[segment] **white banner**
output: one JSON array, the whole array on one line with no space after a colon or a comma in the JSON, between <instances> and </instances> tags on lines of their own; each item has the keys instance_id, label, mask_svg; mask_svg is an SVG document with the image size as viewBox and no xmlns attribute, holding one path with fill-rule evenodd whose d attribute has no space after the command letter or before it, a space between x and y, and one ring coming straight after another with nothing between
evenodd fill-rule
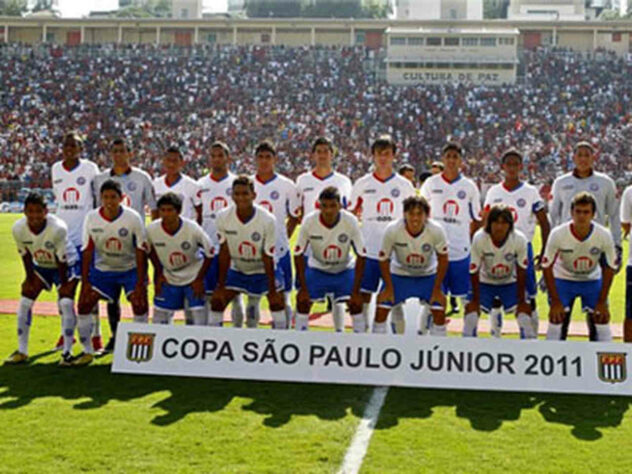
<instances>
[{"instance_id":1,"label":"white banner","mask_svg":"<svg viewBox=\"0 0 632 474\"><path fill-rule=\"evenodd\" d=\"M577 393L617 395L632 395L632 385L627 373L627 362L631 356L632 345L615 343L565 342L449 338L362 334L339 334L319 331L307 332L154 325L128 323L119 325L112 372L127 373L283 381L464 389Z\"/></svg>"}]
</instances>

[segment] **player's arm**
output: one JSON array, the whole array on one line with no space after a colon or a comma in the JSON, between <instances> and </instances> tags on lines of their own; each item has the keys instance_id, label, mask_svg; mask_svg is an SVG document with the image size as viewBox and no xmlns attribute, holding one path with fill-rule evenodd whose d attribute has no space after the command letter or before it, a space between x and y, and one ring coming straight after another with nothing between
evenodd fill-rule
<instances>
[{"instance_id":1,"label":"player's arm","mask_svg":"<svg viewBox=\"0 0 632 474\"><path fill-rule=\"evenodd\" d=\"M446 299L444 294L442 290L442 284L448 269L449 264L449 260L447 251L444 253L437 253L437 270L433 287L431 298L431 303L436 301L436 302L440 303L443 308L446 308Z\"/></svg>"},{"instance_id":2,"label":"player's arm","mask_svg":"<svg viewBox=\"0 0 632 474\"><path fill-rule=\"evenodd\" d=\"M606 262L602 269L602 284L598 301L595 307L595 312L594 319L596 323L601 324L608 323L610 318L608 306L608 296L615 274L617 271L617 258L614 242L610 233L607 237L607 242L604 250L604 254Z\"/></svg>"},{"instance_id":3,"label":"player's arm","mask_svg":"<svg viewBox=\"0 0 632 474\"><path fill-rule=\"evenodd\" d=\"M351 196L349 206L349 210L359 219L361 219L362 209L363 200L361 196L362 190L357 182L352 188Z\"/></svg>"},{"instance_id":4,"label":"player's arm","mask_svg":"<svg viewBox=\"0 0 632 474\"><path fill-rule=\"evenodd\" d=\"M632 187L627 187L624 192L621 199L620 212L620 218L621 226L624 232L623 239L627 239L629 235L631 227L632 217L632 204L631 199Z\"/></svg>"},{"instance_id":5,"label":"player's arm","mask_svg":"<svg viewBox=\"0 0 632 474\"><path fill-rule=\"evenodd\" d=\"M264 224L263 233L262 258L268 282L268 302L271 307L284 307L283 298L279 291L277 291L277 284L275 276L275 265L274 261L276 238L276 220L272 218Z\"/></svg>"},{"instance_id":6,"label":"player's arm","mask_svg":"<svg viewBox=\"0 0 632 474\"><path fill-rule=\"evenodd\" d=\"M288 238L291 239L292 236L295 230L299 223L299 218L295 216L290 215L287 220L286 223L286 230Z\"/></svg>"},{"instance_id":7,"label":"player's arm","mask_svg":"<svg viewBox=\"0 0 632 474\"><path fill-rule=\"evenodd\" d=\"M356 260L354 272L354 281L352 289L352 293L349 302L349 307L351 308L356 307L361 308L363 303L363 297L361 293L361 285L366 263L366 250L363 236L360 229L359 225L356 221L351 234L351 244L356 255Z\"/></svg>"},{"instance_id":8,"label":"player's arm","mask_svg":"<svg viewBox=\"0 0 632 474\"><path fill-rule=\"evenodd\" d=\"M298 239L297 240L294 251L294 260L297 277L299 284L299 289L297 293L297 303L302 302L305 304L311 300L309 293L305 274L306 266L304 254L308 247L310 242L308 236L309 234L308 229L309 225L307 220L299 231Z\"/></svg>"},{"instance_id":9,"label":"player's arm","mask_svg":"<svg viewBox=\"0 0 632 474\"><path fill-rule=\"evenodd\" d=\"M559 188L559 182L557 178L553 183L551 191L552 199L549 209L549 213L551 218L551 223L553 227L559 225L563 220L562 211L563 203L561 199Z\"/></svg>"},{"instance_id":10,"label":"player's arm","mask_svg":"<svg viewBox=\"0 0 632 474\"><path fill-rule=\"evenodd\" d=\"M228 245L225 240L224 242L220 244L220 248L218 256L218 276L217 289L224 289L225 287L226 276L229 268L231 259L229 250Z\"/></svg>"},{"instance_id":11,"label":"player's arm","mask_svg":"<svg viewBox=\"0 0 632 474\"><path fill-rule=\"evenodd\" d=\"M482 263L482 255L480 240L475 236L472 246L471 252L470 269L469 267L470 276L472 297L465 307L465 314L474 312L478 314L480 311L480 278L479 274Z\"/></svg>"},{"instance_id":12,"label":"player's arm","mask_svg":"<svg viewBox=\"0 0 632 474\"><path fill-rule=\"evenodd\" d=\"M621 224L619 204L616 197L616 190L614 182L611 182L606 198L607 213L609 220L609 227L614 240L615 248L619 254L621 247Z\"/></svg>"},{"instance_id":13,"label":"player's arm","mask_svg":"<svg viewBox=\"0 0 632 474\"><path fill-rule=\"evenodd\" d=\"M378 295L378 302L382 302L389 301L394 303L394 288L392 280L392 275L390 270L391 258L394 247L394 228L390 225L385 231L378 256L380 272L382 278L384 282L384 288Z\"/></svg>"},{"instance_id":14,"label":"player's arm","mask_svg":"<svg viewBox=\"0 0 632 474\"><path fill-rule=\"evenodd\" d=\"M540 230L541 240L541 250L539 254L535 259L535 264L539 265L542 259L550 233L551 229L550 223L546 212L544 208L543 208L534 213L536 217Z\"/></svg>"},{"instance_id":15,"label":"player's arm","mask_svg":"<svg viewBox=\"0 0 632 474\"><path fill-rule=\"evenodd\" d=\"M550 303L549 318L550 322L557 324L561 324L565 317L565 309L561 301L556 287L553 268L559 249L554 237L548 240L542 260L541 265L544 278L549 295Z\"/></svg>"},{"instance_id":16,"label":"player's arm","mask_svg":"<svg viewBox=\"0 0 632 474\"><path fill-rule=\"evenodd\" d=\"M154 285L156 294L160 294L162 287L162 285L165 281L162 264L153 245L150 245L149 259L151 260L154 270Z\"/></svg>"},{"instance_id":17,"label":"player's arm","mask_svg":"<svg viewBox=\"0 0 632 474\"><path fill-rule=\"evenodd\" d=\"M200 203L199 205L195 205L194 207L196 215L196 222L200 225L202 225L202 220L203 222L202 215L202 206Z\"/></svg>"},{"instance_id":18,"label":"player's arm","mask_svg":"<svg viewBox=\"0 0 632 474\"><path fill-rule=\"evenodd\" d=\"M196 297L203 298L206 290L204 285L205 277L210 267L213 256L213 247L209 238L200 226L197 230L197 235L198 245L202 250L204 255L204 259L201 267L191 285Z\"/></svg>"},{"instance_id":19,"label":"player's arm","mask_svg":"<svg viewBox=\"0 0 632 474\"><path fill-rule=\"evenodd\" d=\"M67 246L68 243L67 238L67 230L65 227L56 232L54 244L55 246L55 257L60 280L60 288L64 287L68 282Z\"/></svg>"},{"instance_id":20,"label":"player's arm","mask_svg":"<svg viewBox=\"0 0 632 474\"><path fill-rule=\"evenodd\" d=\"M483 222L481 216L482 212L481 207L481 202L480 193L477 186L474 184L470 202L469 205L469 211L471 220L470 225L470 238L472 238L478 229L482 228Z\"/></svg>"},{"instance_id":21,"label":"player's arm","mask_svg":"<svg viewBox=\"0 0 632 474\"><path fill-rule=\"evenodd\" d=\"M296 228L300 221L300 214L301 202L298 189L294 183L292 183L288 192L288 198L286 202L287 207L288 211L288 218L286 221L286 232L289 240L291 239L294 232Z\"/></svg>"}]
</instances>

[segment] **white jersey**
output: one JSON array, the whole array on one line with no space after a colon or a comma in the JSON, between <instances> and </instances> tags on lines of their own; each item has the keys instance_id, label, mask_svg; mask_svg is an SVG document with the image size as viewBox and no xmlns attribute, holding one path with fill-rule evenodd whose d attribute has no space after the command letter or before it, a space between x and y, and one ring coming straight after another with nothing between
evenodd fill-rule
<instances>
[{"instance_id":1,"label":"white jersey","mask_svg":"<svg viewBox=\"0 0 632 474\"><path fill-rule=\"evenodd\" d=\"M384 233L387 225L391 222L403 216L403 201L407 198L416 194L414 188L409 180L398 174L393 174L385 180L381 180L374 174L366 174L353 185L350 209L354 210L359 207L361 208L362 231L366 245L368 258L378 259Z\"/></svg>"},{"instance_id":2,"label":"white jersey","mask_svg":"<svg viewBox=\"0 0 632 474\"><path fill-rule=\"evenodd\" d=\"M232 197L232 183L237 176L229 172L225 177L220 180L216 180L209 174L199 179L198 183L202 208L202 227L211 240L217 252L219 245L217 237L216 219L219 212L233 204Z\"/></svg>"},{"instance_id":3,"label":"white jersey","mask_svg":"<svg viewBox=\"0 0 632 474\"><path fill-rule=\"evenodd\" d=\"M484 229L480 229L473 235L470 268L470 274L479 272L479 278L482 283L497 285L502 285L517 282L517 266L526 270L528 265L527 248L528 241L522 232L515 230L510 233L501 247L495 245L490 235Z\"/></svg>"},{"instance_id":4,"label":"white jersey","mask_svg":"<svg viewBox=\"0 0 632 474\"><path fill-rule=\"evenodd\" d=\"M147 228L147 239L149 247L153 248L163 268L163 273L168 283L177 286L189 285L195 280L202 266L205 257L212 258L213 250L210 240L201 227L195 222L185 218L181 218L179 227L174 234L167 233L162 224L162 219L154 220Z\"/></svg>"},{"instance_id":5,"label":"white jersey","mask_svg":"<svg viewBox=\"0 0 632 474\"><path fill-rule=\"evenodd\" d=\"M512 190L507 189L503 183L496 184L491 187L486 195L484 208L487 212L494 204L504 204L509 207L512 213L514 221L514 228L523 233L530 243L533 238L537 221L536 213L544 209L545 204L536 188L525 182L521 182L519 186Z\"/></svg>"},{"instance_id":6,"label":"white jersey","mask_svg":"<svg viewBox=\"0 0 632 474\"><path fill-rule=\"evenodd\" d=\"M632 224L632 186L628 186L624 191L621 198L620 216L620 220L622 224ZM628 265L632 265L632 238L630 238L629 248Z\"/></svg>"},{"instance_id":7,"label":"white jersey","mask_svg":"<svg viewBox=\"0 0 632 474\"><path fill-rule=\"evenodd\" d=\"M57 268L57 261L65 262L70 266L76 263L77 259L77 253L76 248L68 238L67 234L68 230L64 221L53 215L50 214L46 216L45 227L37 234L33 233L28 225L26 217L20 219L12 226L12 232L19 254L24 257L28 252L31 256L34 264L43 268Z\"/></svg>"},{"instance_id":8,"label":"white jersey","mask_svg":"<svg viewBox=\"0 0 632 474\"><path fill-rule=\"evenodd\" d=\"M156 201L166 193L171 192L179 196L182 201L182 210L180 216L195 221L197 217L196 209L201 203L198 183L188 176L181 174L176 182L168 185L166 181L166 175L161 176L153 181L154 190Z\"/></svg>"},{"instance_id":9,"label":"white jersey","mask_svg":"<svg viewBox=\"0 0 632 474\"><path fill-rule=\"evenodd\" d=\"M431 210L431 217L442 225L448 238L449 252L449 261L456 261L464 259L469 255L471 246L470 237L470 222L480 220L481 204L479 190L473 181L461 175L451 182L447 181L443 174L437 174L427 179L421 189L421 194L429 203Z\"/></svg>"},{"instance_id":10,"label":"white jersey","mask_svg":"<svg viewBox=\"0 0 632 474\"><path fill-rule=\"evenodd\" d=\"M603 252L606 262L612 269L616 269L616 257L613 238L608 229L593 221L591 230L588 236L582 240L577 237L573 230L572 222L567 222L553 229L548 240L542 262L542 268L548 268L553 264L553 273L555 278L574 281L591 281L600 279L602 274L600 259Z\"/></svg>"},{"instance_id":11,"label":"white jersey","mask_svg":"<svg viewBox=\"0 0 632 474\"><path fill-rule=\"evenodd\" d=\"M302 174L297 178L296 185L298 190L300 202L302 207L304 216L319 208L318 199L323 189L330 186L337 188L340 194L343 207L346 208L349 202L352 190L352 184L350 179L346 176L335 171L323 178L318 177L313 170Z\"/></svg>"},{"instance_id":12,"label":"white jersey","mask_svg":"<svg viewBox=\"0 0 632 474\"><path fill-rule=\"evenodd\" d=\"M69 170L64 167L62 161L56 162L52 167L52 183L57 205L56 215L68 225L68 238L76 248L81 246L81 231L85 215L95 207L96 197L94 186L94 179L100 173L96 164L87 160L79 160L79 162L73 169Z\"/></svg>"},{"instance_id":13,"label":"white jersey","mask_svg":"<svg viewBox=\"0 0 632 474\"><path fill-rule=\"evenodd\" d=\"M135 167L130 167L127 172L120 175L115 174L111 168L96 176L95 181L95 191L97 198L97 204L101 206L100 188L105 181L111 179L120 184L123 194L122 204L135 210L141 218L144 226L145 220L145 206L148 206L150 210L156 210L156 201L151 178L147 172Z\"/></svg>"},{"instance_id":14,"label":"white jersey","mask_svg":"<svg viewBox=\"0 0 632 474\"><path fill-rule=\"evenodd\" d=\"M145 251L146 247L146 239L144 226L139 214L130 208L121 205L119 215L111 221L104 216L102 208L95 209L88 214L84 223L83 232L83 241L82 250L94 249L94 263L96 268L101 271L111 271L122 272L136 268L136 248Z\"/></svg>"},{"instance_id":15,"label":"white jersey","mask_svg":"<svg viewBox=\"0 0 632 474\"><path fill-rule=\"evenodd\" d=\"M242 222L237 215L237 206L232 206L219 212L215 222L217 229L219 244L227 243L231 259L231 269L249 275L266 273L262 258L264 254L273 258L275 254L276 232L276 224L274 216L262 207L254 205L255 212L247 222Z\"/></svg>"},{"instance_id":16,"label":"white jersey","mask_svg":"<svg viewBox=\"0 0 632 474\"><path fill-rule=\"evenodd\" d=\"M415 236L408 232L404 217L396 221L388 225L385 231L379 256L380 261L391 259L390 268L391 274L410 277L417 277L433 275L437 270L437 254L448 254L446 233L439 224L428 219L421 233ZM394 258L390 258L394 252Z\"/></svg>"},{"instance_id":17,"label":"white jersey","mask_svg":"<svg viewBox=\"0 0 632 474\"><path fill-rule=\"evenodd\" d=\"M296 186L289 178L275 173L274 177L266 182L261 181L258 177L253 177L256 195L256 203L274 215L276 220L276 232L277 236L276 251L277 257L283 257L289 250L289 239L287 234L286 221L289 216L299 217L300 203Z\"/></svg>"},{"instance_id":18,"label":"white jersey","mask_svg":"<svg viewBox=\"0 0 632 474\"><path fill-rule=\"evenodd\" d=\"M328 273L339 273L354 266L355 258L350 251L352 245L356 254L361 257L367 256L363 238L357 218L348 211L341 210L338 221L331 227L326 226L321 220L320 211L311 212L303 220L295 248L294 255L304 255L309 248L307 266Z\"/></svg>"}]
</instances>

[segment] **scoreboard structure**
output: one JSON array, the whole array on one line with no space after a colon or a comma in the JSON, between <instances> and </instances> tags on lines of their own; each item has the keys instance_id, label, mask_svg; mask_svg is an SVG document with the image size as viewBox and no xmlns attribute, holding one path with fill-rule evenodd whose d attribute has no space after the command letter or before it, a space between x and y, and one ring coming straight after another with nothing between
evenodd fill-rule
<instances>
[{"instance_id":1,"label":"scoreboard structure","mask_svg":"<svg viewBox=\"0 0 632 474\"><path fill-rule=\"evenodd\" d=\"M518 64L518 41L520 33L517 28L497 28L493 29L481 28L401 28L391 27L386 30L387 42L386 77L388 83L398 85L465 83L485 85L515 84Z\"/></svg>"}]
</instances>

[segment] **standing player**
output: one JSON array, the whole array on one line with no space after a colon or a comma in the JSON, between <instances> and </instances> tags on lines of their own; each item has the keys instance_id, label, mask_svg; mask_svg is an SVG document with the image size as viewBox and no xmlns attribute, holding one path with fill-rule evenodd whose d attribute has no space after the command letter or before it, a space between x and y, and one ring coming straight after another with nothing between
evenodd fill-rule
<instances>
[{"instance_id":1,"label":"standing player","mask_svg":"<svg viewBox=\"0 0 632 474\"><path fill-rule=\"evenodd\" d=\"M255 157L257 169L254 179L256 198L256 204L264 208L275 216L277 241L275 246L276 262L283 273L284 279L283 290L284 294L286 315L289 327L292 317L292 309L290 297L293 284L291 259L289 245L289 241L299 221L300 205L296 186L290 179L276 173L275 168L277 157L277 152L274 144L268 141L263 141L255 148ZM246 326L252 328L256 327L259 321L259 298L252 296L248 298Z\"/></svg>"},{"instance_id":2,"label":"standing player","mask_svg":"<svg viewBox=\"0 0 632 474\"><path fill-rule=\"evenodd\" d=\"M581 192L588 192L594 196L596 205L594 220L603 226L609 225L609 229L614 240L617 259L617 265L620 265L622 255L620 213L619 206L616 196L616 187L614 181L607 175L594 170L595 151L590 142L581 141L576 144L573 157L574 167L573 171L556 178L552 187L552 201L550 207L551 222L553 226L558 226L563 223L568 222L571 218L571 211L570 207L574 197ZM596 340L596 329L593 325L593 321L588 314L587 324L589 328L590 340ZM607 265L603 258L599 261L603 268Z\"/></svg>"},{"instance_id":3,"label":"standing player","mask_svg":"<svg viewBox=\"0 0 632 474\"><path fill-rule=\"evenodd\" d=\"M88 312L103 298L112 303L124 291L132 306L135 322L147 322L148 310L146 287L147 283L147 265L145 229L139 214L132 209L122 205L123 195L121 185L113 180L106 180L100 187L100 197L101 207L90 212L86 217L83 228L82 285L78 307L78 324L80 340L85 350L73 360L73 365L82 366L92 363L94 351L89 341L92 325Z\"/></svg>"},{"instance_id":4,"label":"standing player","mask_svg":"<svg viewBox=\"0 0 632 474\"><path fill-rule=\"evenodd\" d=\"M434 322L430 330L432 336L446 336L445 313L446 298L441 289L442 282L448 267L448 251L446 235L441 226L428 218L430 208L425 198L414 196L406 198L403 202L403 217L388 225L384 234L379 255L381 274L385 284L378 298L378 306L373 333L386 333L386 320L390 309L394 306L401 305L411 298L418 298L423 306L431 306Z\"/></svg>"},{"instance_id":5,"label":"standing player","mask_svg":"<svg viewBox=\"0 0 632 474\"><path fill-rule=\"evenodd\" d=\"M397 149L393 138L389 135L382 135L371 145L371 152L374 162L374 172L364 176L355 183L352 190L351 208L356 215L361 215L363 236L367 247L367 261L361 288L364 300L363 313L367 327L369 322L369 305L372 294L378 291L380 283L379 253L383 237L387 224L394 220L403 213L403 201L408 197L415 195L415 190L409 180L393 172L393 164ZM404 331L404 320L403 307L399 305L393 308L392 317L399 333Z\"/></svg>"},{"instance_id":6,"label":"standing player","mask_svg":"<svg viewBox=\"0 0 632 474\"><path fill-rule=\"evenodd\" d=\"M52 183L57 205L56 216L66 223L68 231L68 239L76 249L76 254L80 256L81 242L81 231L84 219L88 212L94 208L95 204L94 180L99 171L97 165L90 161L81 159L82 141L78 134L69 131L64 137L62 147L62 160L55 163L52 167ZM93 313L94 330L92 340L95 350L100 350L103 346L100 328L100 321L97 306ZM56 345L56 349L62 349L64 337L63 332Z\"/></svg>"},{"instance_id":7,"label":"standing player","mask_svg":"<svg viewBox=\"0 0 632 474\"><path fill-rule=\"evenodd\" d=\"M399 174L409 180L413 186L414 187L416 187L416 181L415 168L411 165L407 163L406 163L402 165L401 165L398 170L398 174Z\"/></svg>"},{"instance_id":8,"label":"standing player","mask_svg":"<svg viewBox=\"0 0 632 474\"><path fill-rule=\"evenodd\" d=\"M182 208L181 217L187 218L196 222L202 225L202 209L199 191L199 186L197 182L188 176L182 173L184 165L184 161L182 153L179 148L175 146L171 146L166 151L163 157L162 163L165 174L157 178L153 182L154 192L157 200L162 196L169 192L174 193L179 196L182 202Z\"/></svg>"},{"instance_id":9,"label":"standing player","mask_svg":"<svg viewBox=\"0 0 632 474\"><path fill-rule=\"evenodd\" d=\"M193 221L179 216L183 206L179 195L169 192L158 198L159 219L151 223L147 229L147 237L150 250L150 255L155 271L154 323L170 324L176 310L188 310L195 325L207 325L208 316L205 304L205 276L211 263L213 249L210 240L201 227Z\"/></svg>"},{"instance_id":10,"label":"standing player","mask_svg":"<svg viewBox=\"0 0 632 474\"><path fill-rule=\"evenodd\" d=\"M67 226L62 220L52 215L48 215L45 202L40 194L30 193L25 200L24 211L25 216L14 224L12 231L27 276L22 284L21 298L18 306L17 319L18 348L5 362L9 364L16 364L26 362L28 358L28 343L30 328L32 321L32 306L42 290L48 290L57 285L59 310L62 317L63 351L60 365L70 365L76 317L74 307L74 295L78 280L77 256L75 247L67 237Z\"/></svg>"},{"instance_id":11,"label":"standing player","mask_svg":"<svg viewBox=\"0 0 632 474\"><path fill-rule=\"evenodd\" d=\"M114 138L110 145L110 153L112 160L112 167L99 174L95 179L95 190L99 190L105 181L112 180L120 184L122 192L122 204L131 208L140 216L143 227L145 223L145 206L150 209L152 219L157 218L156 202L151 178L146 172L136 167L131 166L132 152L131 146L124 138ZM116 333L121 313L119 301L121 295L113 295L107 304L108 318L112 336L102 353L111 353L114 348ZM97 204L101 205L101 194L97 192Z\"/></svg>"},{"instance_id":12,"label":"standing player","mask_svg":"<svg viewBox=\"0 0 632 474\"><path fill-rule=\"evenodd\" d=\"M463 337L476 337L480 309L489 314L492 337L501 338L503 313L515 312L520 329L521 339L535 339L537 336L530 317L531 306L526 302L526 283L528 263L528 246L526 237L519 231L514 229L513 210L507 206L496 204L489 208L485 227L477 231L473 237L470 268L471 282L471 289L465 311L463 331Z\"/></svg>"},{"instance_id":13,"label":"standing player","mask_svg":"<svg viewBox=\"0 0 632 474\"><path fill-rule=\"evenodd\" d=\"M632 239L630 239L630 248L626 272L625 314L623 329L623 336L624 342L632 342ZM621 219L621 224L624 231L624 235L629 236L632 223L632 185L626 188L621 197L621 208L620 213Z\"/></svg>"},{"instance_id":14,"label":"standing player","mask_svg":"<svg viewBox=\"0 0 632 474\"><path fill-rule=\"evenodd\" d=\"M246 176L239 176L233 182L232 196L234 205L218 213L216 224L220 247L218 262L219 269L217 286L212 295L209 322L211 326L221 326L224 310L231 300L240 293L256 296L267 294L270 309L275 329L287 329L287 322L284 309L284 301L281 292L283 275L279 268L275 268L274 249L276 242L275 217L263 208L254 204L255 196L253 181Z\"/></svg>"},{"instance_id":15,"label":"standing player","mask_svg":"<svg viewBox=\"0 0 632 474\"><path fill-rule=\"evenodd\" d=\"M347 208L351 196L352 184L350 178L333 170L332 163L335 153L333 143L328 138L321 136L312 143L312 158L315 166L311 171L301 174L297 179L296 183L301 205L301 215L305 216L318 208L319 202L318 197L325 188L331 186L337 188L341 196L342 207ZM335 329L341 332L344 328L344 318L345 304L332 305L332 311Z\"/></svg>"},{"instance_id":16,"label":"standing player","mask_svg":"<svg viewBox=\"0 0 632 474\"><path fill-rule=\"evenodd\" d=\"M309 315L313 302L323 299L331 294L334 304L347 302L351 315L354 332L366 333L366 325L362 313L363 300L360 289L365 262L366 250L359 225L355 216L342 208L341 195L335 187L327 187L319 195L319 209L308 214L303 220L294 252L294 259L300 284L297 300L296 330L308 330ZM308 248L312 249L307 258L307 265L304 257ZM355 260L351 253L352 246L357 256Z\"/></svg>"},{"instance_id":17,"label":"standing player","mask_svg":"<svg viewBox=\"0 0 632 474\"><path fill-rule=\"evenodd\" d=\"M480 193L475 183L461 174L462 160L462 149L460 144L456 142L449 142L442 148L442 158L444 166L444 171L434 175L425 182L421 189L421 195L427 199L431 209L431 217L439 223L444 229L448 238L449 254L450 261L443 288L444 292L454 297L464 299L470 291L470 280L463 276L469 273L470 259L471 237L481 224L480 218L481 208ZM422 319L421 328L426 325Z\"/></svg>"},{"instance_id":18,"label":"standing player","mask_svg":"<svg viewBox=\"0 0 632 474\"><path fill-rule=\"evenodd\" d=\"M540 263L550 231L550 225L546 214L545 205L537 189L528 183L520 180L520 174L523 168L523 158L518 150L511 148L504 152L501 159L501 165L504 176L504 181L491 187L486 196L483 214L485 217L493 205L502 203L507 205L513 217L514 225L528 240L528 255L529 263L527 270L526 290L531 308L531 318L536 337L538 332L539 318L536 305L537 288L535 266ZM536 222L540 225L541 241L541 252L534 260L532 242L535 231Z\"/></svg>"},{"instance_id":19,"label":"standing player","mask_svg":"<svg viewBox=\"0 0 632 474\"><path fill-rule=\"evenodd\" d=\"M199 191L202 208L202 226L212 242L215 256L219 253L219 245L216 224L216 219L219 212L231 204L232 187L236 176L229 171L230 159L230 150L224 142L214 140L210 147L210 173L198 180ZM239 295L233 299L231 313L233 326L242 328L244 317L244 307L242 297ZM213 259L206 277L206 291L210 303L210 296L217 285L219 268L217 259Z\"/></svg>"},{"instance_id":20,"label":"standing player","mask_svg":"<svg viewBox=\"0 0 632 474\"><path fill-rule=\"evenodd\" d=\"M542 267L550 298L549 325L546 339L555 340L566 340L573 303L576 298L581 298L583 310L587 313L587 319L592 323L597 341L610 341L612 337L609 322L608 295L617 266L614 242L610 232L594 220L597 207L595 198L589 192L581 192L573 198L570 207L572 220L554 228L549 238L542 261ZM602 254L605 261L603 268L600 262Z\"/></svg>"}]
</instances>

